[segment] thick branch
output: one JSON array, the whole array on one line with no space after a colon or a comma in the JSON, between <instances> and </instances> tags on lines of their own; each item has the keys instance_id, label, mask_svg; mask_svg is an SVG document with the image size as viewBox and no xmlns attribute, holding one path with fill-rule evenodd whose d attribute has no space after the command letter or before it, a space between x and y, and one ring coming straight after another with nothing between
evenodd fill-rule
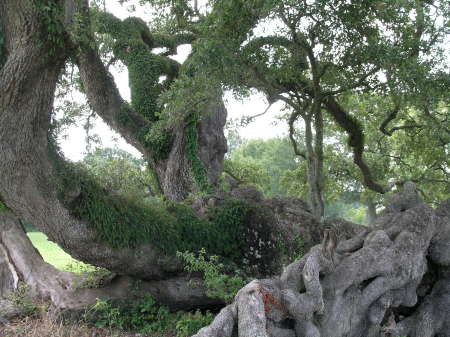
<instances>
[{"instance_id":1,"label":"thick branch","mask_svg":"<svg viewBox=\"0 0 450 337\"><path fill-rule=\"evenodd\" d=\"M148 155L149 152L142 143L139 132L146 129L149 125L148 121L131 108L129 104L122 98L111 75L106 69L96 51L85 46L80 52L77 62L87 97L91 106L108 125L118 132L131 144L143 153Z\"/></svg>"}]
</instances>

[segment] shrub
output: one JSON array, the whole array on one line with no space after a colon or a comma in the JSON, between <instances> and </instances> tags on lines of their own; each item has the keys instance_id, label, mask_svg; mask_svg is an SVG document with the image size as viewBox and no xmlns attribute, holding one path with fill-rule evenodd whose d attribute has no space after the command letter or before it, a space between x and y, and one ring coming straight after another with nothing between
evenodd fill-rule
<instances>
[{"instance_id":1,"label":"shrub","mask_svg":"<svg viewBox=\"0 0 450 337\"><path fill-rule=\"evenodd\" d=\"M207 311L204 315L199 309L194 313L187 313L181 316L181 317L176 324L177 337L188 337L193 335L198 332L201 328L210 324L214 318L213 314Z\"/></svg>"},{"instance_id":2,"label":"shrub","mask_svg":"<svg viewBox=\"0 0 450 337\"><path fill-rule=\"evenodd\" d=\"M202 272L204 277L205 285L207 289L207 296L214 298L218 298L222 299L227 303L231 302L236 294L245 284L245 279L237 274L231 275L224 273L225 265L219 262L219 257L214 255L209 257L206 256L206 249L201 249L197 255L191 252L177 253L177 256L185 262L185 270L192 272Z\"/></svg>"},{"instance_id":3,"label":"shrub","mask_svg":"<svg viewBox=\"0 0 450 337\"><path fill-rule=\"evenodd\" d=\"M86 313L85 318L88 322L92 322L97 326L125 330L134 330L143 333L166 333L175 334L179 337L186 337L195 334L198 330L212 321L213 315L209 312L203 313L199 311L192 313L182 313L184 312L171 313L167 307L159 306L150 294L146 293L143 297L127 302L120 302L108 300L98 300L91 310Z\"/></svg>"}]
</instances>

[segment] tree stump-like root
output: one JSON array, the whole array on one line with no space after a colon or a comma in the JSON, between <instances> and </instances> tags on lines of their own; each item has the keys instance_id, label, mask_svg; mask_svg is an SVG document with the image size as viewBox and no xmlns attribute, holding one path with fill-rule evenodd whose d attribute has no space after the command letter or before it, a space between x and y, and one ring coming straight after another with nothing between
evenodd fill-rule
<instances>
[{"instance_id":1,"label":"tree stump-like root","mask_svg":"<svg viewBox=\"0 0 450 337\"><path fill-rule=\"evenodd\" d=\"M200 330L194 337L296 337L368 337L383 336L402 337L450 337L450 212L448 200L436 210L426 205L417 195L410 185L406 185L402 193L393 196L390 204L384 213L372 227L352 238L337 244L332 259L322 244L314 247L303 257L288 266L280 277L266 280L254 280L239 291L233 303L222 310L210 325Z\"/></svg>"}]
</instances>

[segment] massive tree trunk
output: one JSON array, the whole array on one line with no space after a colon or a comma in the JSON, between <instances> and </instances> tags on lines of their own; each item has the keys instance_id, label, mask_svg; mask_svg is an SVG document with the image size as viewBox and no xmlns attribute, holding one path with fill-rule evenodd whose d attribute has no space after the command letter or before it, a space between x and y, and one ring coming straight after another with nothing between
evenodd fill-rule
<instances>
[{"instance_id":1,"label":"massive tree trunk","mask_svg":"<svg viewBox=\"0 0 450 337\"><path fill-rule=\"evenodd\" d=\"M313 247L304 257L288 266L279 278L255 280L240 290L233 303L220 312L211 325L200 330L195 337L262 336L354 337L368 336L450 337L450 199L434 211L418 197L412 184L407 184L403 192L394 196L386 210L371 227L350 239L336 243L330 237L320 245Z\"/></svg>"},{"instance_id":2,"label":"massive tree trunk","mask_svg":"<svg viewBox=\"0 0 450 337\"><path fill-rule=\"evenodd\" d=\"M280 278L252 282L239 293L235 302L222 311L211 326L200 331L198 336L230 336L236 326L239 336L356 336L379 336L383 328L395 336L429 337L450 335L448 308L450 304L449 275L450 237L448 203L436 212L423 203L415 194L407 193L394 199L384 215L377 220L373 227L338 245L332 240L340 235L329 235L322 246L315 246L301 259L288 266ZM0 22L6 38L7 59L0 72L0 198L17 216L35 225L76 258L111 270L119 274L136 276L149 281L148 289L161 301L175 308L209 305L217 301L206 298L202 289L194 288L184 276L182 267L172 254L165 254L149 243L126 248L115 248L98 239L98 234L88 221L75 217L67 207L67 198L74 200L80 196L80 187L74 184L71 191L65 191L66 203L61 200L57 170L48 139L54 95L57 79L73 46L66 35L62 33L62 45L54 44L35 6L36 2L8 0L0 2ZM26 237L15 216L7 212L0 215L0 274L2 278L2 293L15 288L20 280L30 284L39 294L50 299L63 309L73 309L98 296L92 294L105 294L104 290L88 290L80 293L71 288L72 275L56 271L43 262ZM149 148L143 145L138 131L147 122L121 99L111 78L94 50L83 44L78 50L77 61L88 98L95 111L147 156L151 164L156 165ZM224 147L220 132L212 137L219 146L211 146L209 127L203 128L197 125L199 147L220 149L215 152L199 152L200 159L210 162L203 166L217 173ZM173 171L166 177L185 177L185 164L176 163L176 158L187 158L183 152L186 128L182 127L174 148ZM127 277L118 277L106 291L119 297L127 293ZM216 132L223 124L224 109L220 103L208 122ZM67 0L65 4L65 21L70 23L75 2ZM188 191L183 187L168 196L176 201ZM284 220L275 210L274 218ZM126 111L127 124L121 118ZM209 174L212 181L217 174ZM287 207L286 212L296 214Z\"/></svg>"},{"instance_id":3,"label":"massive tree trunk","mask_svg":"<svg viewBox=\"0 0 450 337\"><path fill-rule=\"evenodd\" d=\"M149 289L159 301L175 308L199 307L220 303L220 299L208 299L203 290L191 284L174 253L159 249L150 238L132 246L114 246L99 237L99 230L87 219L76 215L71 205L86 197L86 187L77 175L71 178L64 169L66 164L58 155L51 140L51 122L54 97L57 80L69 56L76 60L88 99L92 107L103 119L143 153L154 168L160 168L160 180L169 200L179 200L192 190L192 184L183 185L183 180L192 180L192 176L187 174L187 167L192 165L192 154L186 150L187 131L194 132L200 160L211 183L217 181L226 147L223 133L226 111L220 98L208 105L212 113L201 118L194 127L180 123L171 152L165 163L156 159L150 147L146 146L141 131L147 127L147 121L120 97L117 88L91 43L78 43L64 30L59 36L51 36L47 20L43 20L35 1L10 1L0 2L0 15L1 29L5 36L7 57L0 71L0 200L18 217L34 225L75 258L94 265L106 268L115 273L143 279L150 283ZM5 224L2 230L2 292L15 288L19 279L29 284L42 296L50 299L61 309L75 309L109 291L99 291L98 296L89 296L85 301L77 302L71 288L73 276L56 271L42 261L10 213L5 213L1 219ZM51 17L53 24L62 25L70 32L73 14L80 2L67 0L62 7L66 10L63 21L59 16ZM245 229L248 236L254 237L255 231L262 230L268 238L279 233L275 228L272 232L257 222L253 228ZM112 285L117 287L113 294L127 294L127 277L120 277ZM173 214L168 214L169 231L174 231ZM269 264L275 257L269 256L260 264ZM120 237L122 233L113 228L109 233ZM185 242L183 235L194 236L199 233L178 233ZM149 211L133 208L139 215ZM254 243L260 245L259 235ZM259 222L261 216L257 213L255 217ZM109 212L103 212L102 216L109 216ZM158 223L162 228L166 223ZM136 223L138 227L146 224Z\"/></svg>"},{"instance_id":4,"label":"massive tree trunk","mask_svg":"<svg viewBox=\"0 0 450 337\"><path fill-rule=\"evenodd\" d=\"M142 244L137 247L116 249L98 240L96 230L85 221L75 218L62 202L60 196L60 182L54 165L59 159L54 158L55 154L49 143L49 135L55 89L58 77L64 66L72 45L65 34L60 35L62 46L54 44L45 20L41 20L40 14L33 1L11 1L0 2L0 20L6 41L7 60L0 70L0 175L2 179L0 186L1 200L18 216L35 225L74 257L97 266L102 266L115 272L155 280L167 279L182 273L182 267L173 255L163 253L150 244ZM94 52L82 54L87 60L80 67L81 74L91 71L90 78L86 83L86 89L91 98L98 94L91 102L95 109L97 101L99 114L124 135L127 139L145 153L145 149L129 130L124 125L120 125L113 114L125 105L120 96L116 95L117 89L103 66L97 63L87 61L98 61ZM209 119L221 120L213 126L220 127L225 111L223 105ZM68 0L65 5L67 22L71 22L71 9L75 9L74 2ZM105 82L96 88L106 90L99 93L89 86L94 77ZM76 199L80 193L80 187L75 185L72 191L66 191L66 197ZM223 152L223 147L206 159L220 163L220 156ZM128 109L129 117L135 121L140 121L138 116ZM217 164L210 164L217 169ZM55 21L60 24L58 16Z\"/></svg>"}]
</instances>

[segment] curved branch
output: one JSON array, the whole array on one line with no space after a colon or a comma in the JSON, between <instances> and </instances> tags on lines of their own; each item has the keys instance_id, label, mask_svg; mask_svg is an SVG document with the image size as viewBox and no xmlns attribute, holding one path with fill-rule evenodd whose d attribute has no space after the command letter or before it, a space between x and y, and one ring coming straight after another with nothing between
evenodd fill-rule
<instances>
[{"instance_id":1,"label":"curved branch","mask_svg":"<svg viewBox=\"0 0 450 337\"><path fill-rule=\"evenodd\" d=\"M363 158L364 146L364 135L360 124L353 118L345 112L335 99L334 97L328 97L324 99L324 104L327 110L335 120L339 126L347 132L349 136L349 145L353 150L353 162L360 168L363 178L363 182L365 186L374 191L383 194L387 192L388 188L379 184L374 180L370 169Z\"/></svg>"},{"instance_id":2,"label":"curved branch","mask_svg":"<svg viewBox=\"0 0 450 337\"><path fill-rule=\"evenodd\" d=\"M386 118L382 123L379 128L380 131L386 135L391 136L392 136L393 132L393 129L389 130L386 129L389 123L397 117L399 111L401 106L400 103L400 99L397 97L393 97L394 105L394 109L388 113L388 115Z\"/></svg>"},{"instance_id":3,"label":"curved branch","mask_svg":"<svg viewBox=\"0 0 450 337\"><path fill-rule=\"evenodd\" d=\"M89 43L80 43L79 50L76 60L80 73L86 95L91 106L102 119L113 129L121 134L127 141L150 159L151 159L151 151L143 144L143 135L150 125L149 121L132 108L121 96L112 76L102 62L98 53L91 45L93 42L93 37L88 35ZM85 0L78 10L86 24L86 27L90 27L89 7ZM111 15L104 13L106 19L110 20L117 25L120 20ZM89 34L87 31L82 33Z\"/></svg>"},{"instance_id":4,"label":"curved branch","mask_svg":"<svg viewBox=\"0 0 450 337\"><path fill-rule=\"evenodd\" d=\"M267 45L276 46L280 46L284 47L289 50L290 50L296 47L295 46L293 42L287 38L286 37L278 36L264 36L262 37L258 37L252 40L245 45L242 49L243 52L253 51L255 49L260 48Z\"/></svg>"}]
</instances>

